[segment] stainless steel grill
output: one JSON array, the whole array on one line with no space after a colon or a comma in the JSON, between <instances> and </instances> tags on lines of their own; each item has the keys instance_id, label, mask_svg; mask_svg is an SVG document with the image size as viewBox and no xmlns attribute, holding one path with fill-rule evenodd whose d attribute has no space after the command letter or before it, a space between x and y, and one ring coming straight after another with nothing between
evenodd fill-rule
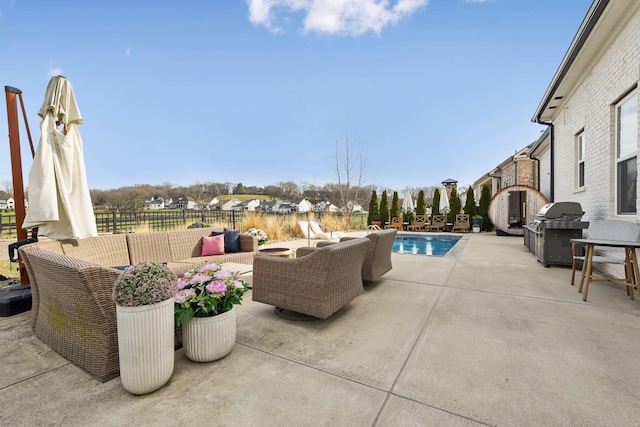
<instances>
[{"instance_id":1,"label":"stainless steel grill","mask_svg":"<svg viewBox=\"0 0 640 427\"><path fill-rule=\"evenodd\" d=\"M533 220L524 229L524 243L545 267L556 264L572 265L571 239L582 237L582 230L588 228L589 223L581 220L584 214L579 203L575 202L559 202L547 204L540 209Z\"/></svg>"}]
</instances>

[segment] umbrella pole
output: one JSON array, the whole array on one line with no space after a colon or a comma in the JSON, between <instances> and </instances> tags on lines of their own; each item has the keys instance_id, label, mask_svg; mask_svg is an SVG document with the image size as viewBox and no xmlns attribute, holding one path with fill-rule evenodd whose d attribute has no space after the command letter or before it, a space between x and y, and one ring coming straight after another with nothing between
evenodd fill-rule
<instances>
[{"instance_id":1,"label":"umbrella pole","mask_svg":"<svg viewBox=\"0 0 640 427\"><path fill-rule=\"evenodd\" d=\"M5 86L7 109L10 150L12 168L13 190L15 202L16 229L18 241L27 240L27 231L21 228L26 214L25 210L22 166L20 148L20 142L16 96L22 94L21 90L10 86ZM20 278L21 284L29 284L29 279L25 267L21 259L19 262Z\"/></svg>"}]
</instances>

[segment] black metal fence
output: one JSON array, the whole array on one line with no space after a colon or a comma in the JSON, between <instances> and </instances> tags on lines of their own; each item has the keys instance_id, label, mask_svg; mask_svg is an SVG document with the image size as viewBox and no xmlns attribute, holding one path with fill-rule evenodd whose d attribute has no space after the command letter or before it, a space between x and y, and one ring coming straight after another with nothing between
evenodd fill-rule
<instances>
[{"instance_id":1,"label":"black metal fence","mask_svg":"<svg viewBox=\"0 0 640 427\"><path fill-rule=\"evenodd\" d=\"M185 228L191 224L199 221L211 224L220 224L235 230L245 231L243 224L245 212L231 211L207 211L181 210L169 211L164 210L160 211L110 212L96 212L95 216L98 233L112 233L131 232L143 228L149 231L157 231L171 229ZM16 221L15 214L9 212L2 214L0 222L0 238L16 238ZM366 229L367 223L367 213L357 213L353 215L350 228L361 229ZM322 215L315 213L315 217L322 221ZM289 215L301 216L307 214L291 214ZM275 213L266 215L284 215Z\"/></svg>"}]
</instances>

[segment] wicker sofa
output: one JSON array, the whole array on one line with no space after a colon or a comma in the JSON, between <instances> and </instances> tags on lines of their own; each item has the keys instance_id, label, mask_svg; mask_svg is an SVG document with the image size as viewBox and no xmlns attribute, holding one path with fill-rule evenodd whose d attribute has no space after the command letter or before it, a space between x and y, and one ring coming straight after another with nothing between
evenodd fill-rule
<instances>
[{"instance_id":1,"label":"wicker sofa","mask_svg":"<svg viewBox=\"0 0 640 427\"><path fill-rule=\"evenodd\" d=\"M201 257L202 237L221 230L217 228L193 229L158 232L105 235L94 238L57 241L42 241L21 247L19 251L30 279L32 294L31 326L36 336L53 349L101 381L105 381L117 376L119 372L117 333L115 307L111 295L114 284L122 271L112 267L139 263L143 261L166 262L168 266L178 273L213 262L219 263L230 262L252 264L257 242L253 237L240 234L240 252L211 256Z\"/></svg>"},{"instance_id":2,"label":"wicker sofa","mask_svg":"<svg viewBox=\"0 0 640 427\"><path fill-rule=\"evenodd\" d=\"M318 318L326 319L364 291L361 274L361 268L370 243L368 239L361 238L320 248L316 247L303 247L296 250L296 259L289 259L265 256L255 258L253 266L253 285L252 300L272 305L279 309L287 310Z\"/></svg>"}]
</instances>

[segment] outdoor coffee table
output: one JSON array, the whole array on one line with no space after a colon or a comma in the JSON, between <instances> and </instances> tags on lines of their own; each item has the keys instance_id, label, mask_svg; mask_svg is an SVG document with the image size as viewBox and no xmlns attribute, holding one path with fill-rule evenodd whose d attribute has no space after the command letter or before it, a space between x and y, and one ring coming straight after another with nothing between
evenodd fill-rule
<instances>
[{"instance_id":1,"label":"outdoor coffee table","mask_svg":"<svg viewBox=\"0 0 640 427\"><path fill-rule=\"evenodd\" d=\"M252 289L252 272L253 266L249 264L236 263L232 262L221 263L220 265L223 270L226 270L239 273L241 279L247 283L249 289Z\"/></svg>"},{"instance_id":2,"label":"outdoor coffee table","mask_svg":"<svg viewBox=\"0 0 640 427\"><path fill-rule=\"evenodd\" d=\"M275 256L285 258L294 258L294 253L291 249L287 248L279 248L275 247L273 248L266 248L260 249L256 252L255 256Z\"/></svg>"}]
</instances>

